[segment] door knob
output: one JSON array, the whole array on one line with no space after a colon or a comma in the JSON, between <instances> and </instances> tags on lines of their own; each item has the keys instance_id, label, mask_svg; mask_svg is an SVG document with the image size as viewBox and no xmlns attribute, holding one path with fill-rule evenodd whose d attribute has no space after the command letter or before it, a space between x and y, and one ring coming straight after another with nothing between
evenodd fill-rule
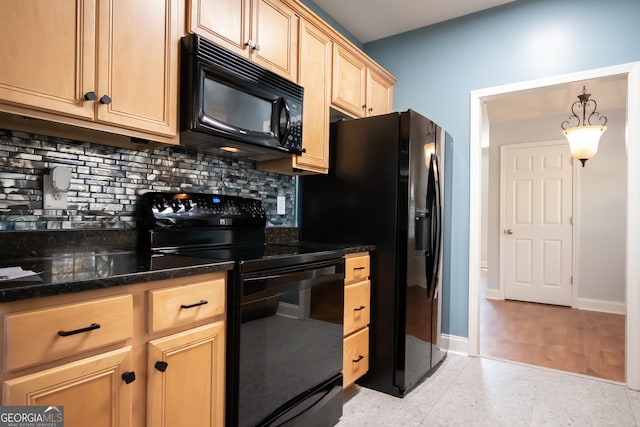
<instances>
[{"instance_id":1,"label":"door knob","mask_svg":"<svg viewBox=\"0 0 640 427\"><path fill-rule=\"evenodd\" d=\"M513 230L511 229L505 229L504 232L504 234L510 235L513 234Z\"/></svg>"}]
</instances>

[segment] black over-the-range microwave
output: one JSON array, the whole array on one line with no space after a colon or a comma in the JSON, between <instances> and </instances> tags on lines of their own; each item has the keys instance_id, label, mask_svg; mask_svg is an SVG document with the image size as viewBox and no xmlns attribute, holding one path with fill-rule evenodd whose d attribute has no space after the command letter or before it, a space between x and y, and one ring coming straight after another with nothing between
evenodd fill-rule
<instances>
[{"instance_id":1,"label":"black over-the-range microwave","mask_svg":"<svg viewBox=\"0 0 640 427\"><path fill-rule=\"evenodd\" d=\"M296 84L246 59L196 35L189 35L182 38L180 103L181 129L181 144L190 145L212 152L219 150L219 154L229 154L264 160L302 153L302 128L303 88Z\"/></svg>"}]
</instances>

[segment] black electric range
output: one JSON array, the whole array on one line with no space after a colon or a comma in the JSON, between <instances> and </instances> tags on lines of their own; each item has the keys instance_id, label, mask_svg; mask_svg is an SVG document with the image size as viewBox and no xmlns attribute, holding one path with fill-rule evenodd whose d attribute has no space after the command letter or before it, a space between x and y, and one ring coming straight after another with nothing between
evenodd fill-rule
<instances>
[{"instance_id":1,"label":"black electric range","mask_svg":"<svg viewBox=\"0 0 640 427\"><path fill-rule=\"evenodd\" d=\"M259 200L217 194L152 192L142 195L137 208L138 218L139 248L146 248L155 253L170 254L201 259L233 261L236 267L230 271L227 292L227 355L226 426L330 426L335 424L342 414L342 369L344 252L333 248L298 243L270 244L265 241L266 212Z\"/></svg>"}]
</instances>

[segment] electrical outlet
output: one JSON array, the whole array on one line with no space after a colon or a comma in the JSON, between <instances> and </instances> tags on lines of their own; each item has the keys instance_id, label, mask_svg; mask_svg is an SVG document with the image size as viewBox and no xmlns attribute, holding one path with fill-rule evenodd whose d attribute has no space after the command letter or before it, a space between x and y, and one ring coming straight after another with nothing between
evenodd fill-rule
<instances>
[{"instance_id":1,"label":"electrical outlet","mask_svg":"<svg viewBox=\"0 0 640 427\"><path fill-rule=\"evenodd\" d=\"M282 215L284 215L286 212L285 200L285 196L277 196L277 214Z\"/></svg>"},{"instance_id":2,"label":"electrical outlet","mask_svg":"<svg viewBox=\"0 0 640 427\"><path fill-rule=\"evenodd\" d=\"M58 209L62 210L68 208L67 195L67 191L59 191L54 188L52 184L50 175L43 175L43 209Z\"/></svg>"}]
</instances>

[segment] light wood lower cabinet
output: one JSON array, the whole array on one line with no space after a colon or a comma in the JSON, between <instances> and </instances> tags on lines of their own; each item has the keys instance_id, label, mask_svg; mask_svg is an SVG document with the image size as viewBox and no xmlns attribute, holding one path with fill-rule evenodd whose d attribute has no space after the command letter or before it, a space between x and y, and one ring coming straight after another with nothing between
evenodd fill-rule
<instances>
[{"instance_id":1,"label":"light wood lower cabinet","mask_svg":"<svg viewBox=\"0 0 640 427\"><path fill-rule=\"evenodd\" d=\"M369 351L369 329L365 328L350 335L344 339L343 366L343 386L347 387L353 383L368 371Z\"/></svg>"},{"instance_id":2,"label":"light wood lower cabinet","mask_svg":"<svg viewBox=\"0 0 640 427\"><path fill-rule=\"evenodd\" d=\"M64 426L69 427L110 427L114 426L125 427L132 426L132 385L123 380L122 376L132 372L131 346L124 348L12 379L3 383L3 405L21 405L63 407L64 415Z\"/></svg>"},{"instance_id":3,"label":"light wood lower cabinet","mask_svg":"<svg viewBox=\"0 0 640 427\"><path fill-rule=\"evenodd\" d=\"M224 407L226 303L226 273L213 273L205 275L146 283L63 295L0 303L0 313L3 325L0 329L1 357L0 381L1 385L0 405L31 405L64 406L64 427L192 426L212 427L224 425Z\"/></svg>"},{"instance_id":4,"label":"light wood lower cabinet","mask_svg":"<svg viewBox=\"0 0 640 427\"><path fill-rule=\"evenodd\" d=\"M369 363L369 334L370 312L370 290L371 284L369 279L370 271L370 260L368 252L345 255L344 320L343 369L343 386L348 387L368 371Z\"/></svg>"},{"instance_id":5,"label":"light wood lower cabinet","mask_svg":"<svg viewBox=\"0 0 640 427\"><path fill-rule=\"evenodd\" d=\"M225 328L224 321L215 323L176 334L149 342L148 354L148 388L147 427L161 427L184 426L197 427L224 426L224 400L219 397L224 396L225 377L224 373L225 359Z\"/></svg>"}]
</instances>

